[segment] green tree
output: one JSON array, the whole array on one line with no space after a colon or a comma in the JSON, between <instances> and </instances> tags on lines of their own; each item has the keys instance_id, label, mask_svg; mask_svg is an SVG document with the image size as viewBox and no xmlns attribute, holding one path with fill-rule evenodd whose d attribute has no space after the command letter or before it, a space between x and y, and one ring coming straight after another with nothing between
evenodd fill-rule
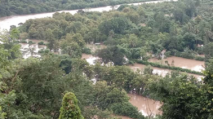
<instances>
[{"instance_id":1,"label":"green tree","mask_svg":"<svg viewBox=\"0 0 213 119\"><path fill-rule=\"evenodd\" d=\"M112 30L116 33L120 33L119 34L124 32L128 27L129 26L128 21L126 18L118 17L116 18L114 18L110 20L102 22L99 26L100 31L104 34L108 36L110 31Z\"/></svg>"},{"instance_id":2,"label":"green tree","mask_svg":"<svg viewBox=\"0 0 213 119\"><path fill-rule=\"evenodd\" d=\"M114 47L109 47L105 49L103 49L99 51L98 51L97 55L99 55L97 56L103 59L101 60L105 63L113 62L115 65L120 65L124 64L125 60L124 59L124 55L117 46L112 46Z\"/></svg>"},{"instance_id":3,"label":"green tree","mask_svg":"<svg viewBox=\"0 0 213 119\"><path fill-rule=\"evenodd\" d=\"M81 47L77 44L79 43L73 42L62 41L61 45L62 53L67 54L71 57L74 58L80 58L82 53Z\"/></svg>"},{"instance_id":4,"label":"green tree","mask_svg":"<svg viewBox=\"0 0 213 119\"><path fill-rule=\"evenodd\" d=\"M38 33L35 28L30 28L29 31L29 37L34 39L35 38L39 37L38 36Z\"/></svg>"},{"instance_id":5,"label":"green tree","mask_svg":"<svg viewBox=\"0 0 213 119\"><path fill-rule=\"evenodd\" d=\"M75 95L74 93L69 92L65 94L63 98L61 110L60 108L60 114L59 119L84 119L84 118L81 113L81 111L78 105L78 100Z\"/></svg>"},{"instance_id":6,"label":"green tree","mask_svg":"<svg viewBox=\"0 0 213 119\"><path fill-rule=\"evenodd\" d=\"M48 42L48 47L51 51L52 49L53 51L54 47L56 41L53 34L51 29L47 29L46 34L46 39Z\"/></svg>"},{"instance_id":7,"label":"green tree","mask_svg":"<svg viewBox=\"0 0 213 119\"><path fill-rule=\"evenodd\" d=\"M211 42L207 44L205 44L204 48L205 46L204 50L205 56L205 62L209 62L209 60L213 57L213 53L211 49L213 48L213 43ZM206 66L208 66L207 64Z\"/></svg>"},{"instance_id":8,"label":"green tree","mask_svg":"<svg viewBox=\"0 0 213 119\"><path fill-rule=\"evenodd\" d=\"M200 88L201 85L195 81L196 79L194 78L188 81L187 78L187 76L182 76L180 75L176 77L170 77L172 78L167 77L158 81L158 82L151 85L150 90L154 92L156 92L157 95L156 96L160 98L160 102L161 101L164 103L162 107L161 106L163 113L162 118L182 119L188 119L192 118L195 119L201 119L201 107L203 99L202 95L202 91Z\"/></svg>"}]
</instances>

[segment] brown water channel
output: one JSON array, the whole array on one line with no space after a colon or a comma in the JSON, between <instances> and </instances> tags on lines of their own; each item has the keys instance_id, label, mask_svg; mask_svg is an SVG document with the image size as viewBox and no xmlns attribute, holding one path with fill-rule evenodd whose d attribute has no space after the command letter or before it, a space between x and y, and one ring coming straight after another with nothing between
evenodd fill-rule
<instances>
[{"instance_id":1,"label":"brown water channel","mask_svg":"<svg viewBox=\"0 0 213 119\"><path fill-rule=\"evenodd\" d=\"M150 116L161 115L162 113L163 112L158 109L162 106L162 104L160 101L156 101L148 98L143 97L143 96L132 94L128 94L128 95L130 98L129 102L134 106L137 107L140 112L145 116Z\"/></svg>"},{"instance_id":2,"label":"brown water channel","mask_svg":"<svg viewBox=\"0 0 213 119\"><path fill-rule=\"evenodd\" d=\"M156 74L164 77L165 76L169 73L171 73L172 70L160 68L155 67L151 67L153 68L153 74ZM135 71L139 70L143 70L146 66L146 65L136 63L133 65L129 65L128 67ZM189 76L193 76L199 80L201 80L203 77L204 76L193 74L188 73Z\"/></svg>"},{"instance_id":3,"label":"brown water channel","mask_svg":"<svg viewBox=\"0 0 213 119\"><path fill-rule=\"evenodd\" d=\"M157 62L161 64L167 65L165 62L167 61L170 66L174 66L188 69L201 72L201 71L205 69L204 66L205 66L205 62L204 61L200 61L189 59L179 57L171 56L173 57L168 57L168 58L161 60L155 59L151 59L148 61L153 62Z\"/></svg>"}]
</instances>

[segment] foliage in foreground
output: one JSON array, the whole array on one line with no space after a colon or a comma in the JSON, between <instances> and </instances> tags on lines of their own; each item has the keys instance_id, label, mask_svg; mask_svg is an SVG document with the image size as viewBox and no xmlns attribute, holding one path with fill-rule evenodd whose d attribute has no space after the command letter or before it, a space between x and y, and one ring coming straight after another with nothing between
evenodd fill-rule
<instances>
[{"instance_id":1,"label":"foliage in foreground","mask_svg":"<svg viewBox=\"0 0 213 119\"><path fill-rule=\"evenodd\" d=\"M59 119L71 119L69 118L74 119L83 119L85 118L81 115L81 111L78 105L78 100L75 95L76 94L74 94L70 92L69 92L65 94L63 98L61 110L60 108L60 114Z\"/></svg>"}]
</instances>

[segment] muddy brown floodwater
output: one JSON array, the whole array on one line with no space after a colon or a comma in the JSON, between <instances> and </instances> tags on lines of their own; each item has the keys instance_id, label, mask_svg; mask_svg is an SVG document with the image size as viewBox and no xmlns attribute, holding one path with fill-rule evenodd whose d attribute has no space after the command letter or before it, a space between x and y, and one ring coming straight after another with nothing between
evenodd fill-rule
<instances>
[{"instance_id":1,"label":"muddy brown floodwater","mask_svg":"<svg viewBox=\"0 0 213 119\"><path fill-rule=\"evenodd\" d=\"M134 94L128 94L128 95L130 98L129 102L134 106L137 107L140 112L145 116L150 116L161 115L162 113L163 112L158 109L162 106L162 104L160 101L156 101L148 98L145 98L145 97Z\"/></svg>"},{"instance_id":2,"label":"muddy brown floodwater","mask_svg":"<svg viewBox=\"0 0 213 119\"><path fill-rule=\"evenodd\" d=\"M172 70L160 68L155 67L151 67L153 68L153 74L155 74L165 77L169 72L170 74ZM136 63L133 65L129 65L128 67L132 69L134 71L141 70L145 70L143 69L147 66L145 65ZM201 80L203 77L204 76L194 74L186 73L190 76L193 76L199 80L200 82Z\"/></svg>"},{"instance_id":3,"label":"muddy brown floodwater","mask_svg":"<svg viewBox=\"0 0 213 119\"><path fill-rule=\"evenodd\" d=\"M136 107L137 107L140 112L145 116L151 116L149 115L155 116L157 114L161 114L162 112L158 110L161 106L162 105L159 101L155 101L151 99L143 97L143 96L136 95L132 94L128 94L128 95L130 98L129 102ZM86 59L89 64L93 65L95 60L99 58L97 57L95 57L91 55L85 54L83 54L82 57L82 59ZM129 66L130 68L134 70L138 69L142 69L146 67L144 66L146 65L136 64L132 66ZM123 119L131 119L131 118L123 116L117 116ZM161 69L155 68L156 72L164 72L159 70L163 70ZM163 73L167 73L170 71L165 72Z\"/></svg>"},{"instance_id":4,"label":"muddy brown floodwater","mask_svg":"<svg viewBox=\"0 0 213 119\"><path fill-rule=\"evenodd\" d=\"M153 74L156 74L165 77L163 76L167 76L165 75L171 72L171 70L165 69L155 67L151 67L153 68ZM147 66L145 65L136 63L133 65L129 65L128 67L132 69L134 71L141 70L145 70L143 69Z\"/></svg>"},{"instance_id":5,"label":"muddy brown floodwater","mask_svg":"<svg viewBox=\"0 0 213 119\"><path fill-rule=\"evenodd\" d=\"M199 61L191 59L189 59L178 57L172 56L174 57L169 57L165 59L161 60L155 59L151 59L148 61L152 62L156 62L166 65L165 61L169 61L167 62L171 65L175 65L174 66L188 69L201 72L201 71L205 69L204 66L205 66L205 62L203 61Z\"/></svg>"}]
</instances>

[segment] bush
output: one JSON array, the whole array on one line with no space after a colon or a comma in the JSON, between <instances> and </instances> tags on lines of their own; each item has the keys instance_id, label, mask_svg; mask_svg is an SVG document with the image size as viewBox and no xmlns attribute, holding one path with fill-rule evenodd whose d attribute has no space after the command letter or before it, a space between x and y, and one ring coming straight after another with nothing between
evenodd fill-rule
<instances>
[{"instance_id":1,"label":"bush","mask_svg":"<svg viewBox=\"0 0 213 119\"><path fill-rule=\"evenodd\" d=\"M48 49L42 49L37 52L41 54L46 54L50 52L50 50Z\"/></svg>"},{"instance_id":2,"label":"bush","mask_svg":"<svg viewBox=\"0 0 213 119\"><path fill-rule=\"evenodd\" d=\"M43 41L42 41L37 44L39 45L45 45Z\"/></svg>"},{"instance_id":3,"label":"bush","mask_svg":"<svg viewBox=\"0 0 213 119\"><path fill-rule=\"evenodd\" d=\"M114 113L114 114L126 116L136 119L145 119L145 117L139 112L137 108L132 105L128 102L124 102L126 103L116 103L110 106L112 107L110 108Z\"/></svg>"},{"instance_id":4,"label":"bush","mask_svg":"<svg viewBox=\"0 0 213 119\"><path fill-rule=\"evenodd\" d=\"M25 40L21 40L20 43L27 43L27 41Z\"/></svg>"},{"instance_id":5,"label":"bush","mask_svg":"<svg viewBox=\"0 0 213 119\"><path fill-rule=\"evenodd\" d=\"M20 43L20 41L14 41L14 43Z\"/></svg>"},{"instance_id":6,"label":"bush","mask_svg":"<svg viewBox=\"0 0 213 119\"><path fill-rule=\"evenodd\" d=\"M198 56L194 58L195 60L204 61L205 61L205 57L200 57Z\"/></svg>"},{"instance_id":7,"label":"bush","mask_svg":"<svg viewBox=\"0 0 213 119\"><path fill-rule=\"evenodd\" d=\"M87 48L83 48L83 49L82 53L89 54L91 54L91 49Z\"/></svg>"},{"instance_id":8,"label":"bush","mask_svg":"<svg viewBox=\"0 0 213 119\"><path fill-rule=\"evenodd\" d=\"M28 44L34 44L34 42L33 41L29 41Z\"/></svg>"},{"instance_id":9,"label":"bush","mask_svg":"<svg viewBox=\"0 0 213 119\"><path fill-rule=\"evenodd\" d=\"M130 60L128 64L133 65L135 62L131 60Z\"/></svg>"}]
</instances>

